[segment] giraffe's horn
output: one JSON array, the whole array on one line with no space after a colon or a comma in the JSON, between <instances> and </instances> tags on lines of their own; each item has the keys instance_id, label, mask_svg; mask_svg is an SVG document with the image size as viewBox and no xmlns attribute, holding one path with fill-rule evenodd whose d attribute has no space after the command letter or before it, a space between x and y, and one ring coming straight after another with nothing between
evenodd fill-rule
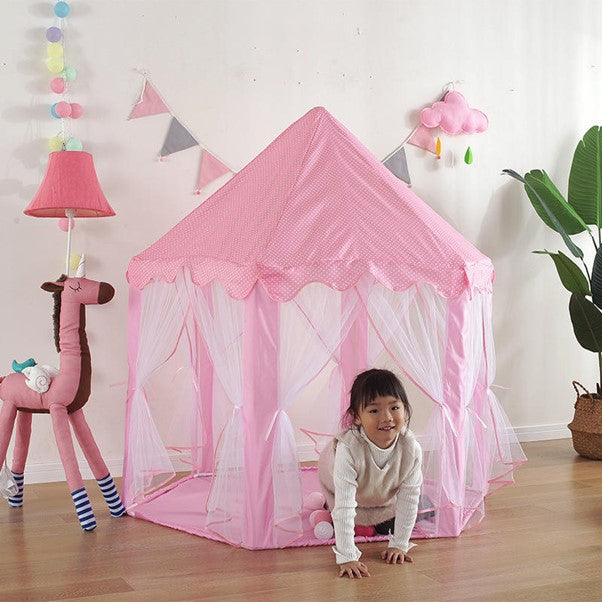
<instances>
[{"instance_id":1,"label":"giraffe's horn","mask_svg":"<svg viewBox=\"0 0 602 602\"><path fill-rule=\"evenodd\" d=\"M84 278L85 276L85 256L83 253L80 258L75 277L80 278Z\"/></svg>"}]
</instances>

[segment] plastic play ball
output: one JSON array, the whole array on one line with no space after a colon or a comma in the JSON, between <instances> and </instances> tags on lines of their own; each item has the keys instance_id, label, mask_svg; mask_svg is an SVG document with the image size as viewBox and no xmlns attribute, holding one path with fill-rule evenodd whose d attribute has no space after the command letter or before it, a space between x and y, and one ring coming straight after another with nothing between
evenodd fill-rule
<instances>
[{"instance_id":1,"label":"plastic play ball","mask_svg":"<svg viewBox=\"0 0 602 602\"><path fill-rule=\"evenodd\" d=\"M318 491L314 491L305 496L303 505L307 508L312 510L316 510L323 509L325 501L324 495Z\"/></svg>"},{"instance_id":2,"label":"plastic play ball","mask_svg":"<svg viewBox=\"0 0 602 602\"><path fill-rule=\"evenodd\" d=\"M64 53L64 49L61 43L55 42L57 43L49 43L47 46L47 53L49 57L54 58L61 58Z\"/></svg>"},{"instance_id":3,"label":"plastic play ball","mask_svg":"<svg viewBox=\"0 0 602 602\"><path fill-rule=\"evenodd\" d=\"M55 151L61 151L63 148L63 140L61 137L57 136L49 139L48 144L50 150L54 152Z\"/></svg>"},{"instance_id":4,"label":"plastic play ball","mask_svg":"<svg viewBox=\"0 0 602 602\"><path fill-rule=\"evenodd\" d=\"M83 145L81 140L77 138L69 138L66 143L64 148L68 151L80 151L83 149Z\"/></svg>"},{"instance_id":5,"label":"plastic play ball","mask_svg":"<svg viewBox=\"0 0 602 602\"><path fill-rule=\"evenodd\" d=\"M65 118L71 115L71 104L64 101L62 101L55 104L55 111L57 115L61 118Z\"/></svg>"},{"instance_id":6,"label":"plastic play ball","mask_svg":"<svg viewBox=\"0 0 602 602\"><path fill-rule=\"evenodd\" d=\"M78 103L71 103L70 108L71 106L71 118L76 119L80 118L83 114L83 107Z\"/></svg>"},{"instance_id":7,"label":"plastic play ball","mask_svg":"<svg viewBox=\"0 0 602 602\"><path fill-rule=\"evenodd\" d=\"M54 103L50 108L50 112L53 117L57 119L60 119L59 115L56 112L56 105L59 103Z\"/></svg>"},{"instance_id":8,"label":"plastic play ball","mask_svg":"<svg viewBox=\"0 0 602 602\"><path fill-rule=\"evenodd\" d=\"M62 33L61 29L55 26L51 26L46 31L46 39L52 43L60 41L62 38Z\"/></svg>"},{"instance_id":9,"label":"plastic play ball","mask_svg":"<svg viewBox=\"0 0 602 602\"><path fill-rule=\"evenodd\" d=\"M314 530L314 534L317 539L322 540L328 540L332 538L334 534L334 530L333 525L328 522L322 521L324 522L319 522L315 525Z\"/></svg>"},{"instance_id":10,"label":"plastic play ball","mask_svg":"<svg viewBox=\"0 0 602 602\"><path fill-rule=\"evenodd\" d=\"M58 1L54 6L54 12L56 16L60 18L64 18L68 16L70 11L69 3L62 1Z\"/></svg>"},{"instance_id":11,"label":"plastic play ball","mask_svg":"<svg viewBox=\"0 0 602 602\"><path fill-rule=\"evenodd\" d=\"M332 522L330 514L327 510L315 510L310 514L309 518L309 522L312 527L315 527L316 524L320 522Z\"/></svg>"},{"instance_id":12,"label":"plastic play ball","mask_svg":"<svg viewBox=\"0 0 602 602\"><path fill-rule=\"evenodd\" d=\"M76 79L77 73L75 68L70 66L66 67L65 66L63 73L61 74L64 79L69 82L73 81Z\"/></svg>"},{"instance_id":13,"label":"plastic play ball","mask_svg":"<svg viewBox=\"0 0 602 602\"><path fill-rule=\"evenodd\" d=\"M57 74L63 71L64 67L64 61L60 58L50 58L47 63L47 66L50 72Z\"/></svg>"},{"instance_id":14,"label":"plastic play ball","mask_svg":"<svg viewBox=\"0 0 602 602\"><path fill-rule=\"evenodd\" d=\"M57 94L62 94L64 91L66 86L65 85L65 80L61 77L56 77L52 79L50 83L50 87L53 92Z\"/></svg>"},{"instance_id":15,"label":"plastic play ball","mask_svg":"<svg viewBox=\"0 0 602 602\"><path fill-rule=\"evenodd\" d=\"M58 226L62 231L67 232L69 229L69 220L66 216L58 220ZM72 252L70 260L70 269L76 269L79 263L79 255L73 254ZM71 230L75 229L75 219L71 219ZM75 262L75 268L73 265Z\"/></svg>"}]
</instances>

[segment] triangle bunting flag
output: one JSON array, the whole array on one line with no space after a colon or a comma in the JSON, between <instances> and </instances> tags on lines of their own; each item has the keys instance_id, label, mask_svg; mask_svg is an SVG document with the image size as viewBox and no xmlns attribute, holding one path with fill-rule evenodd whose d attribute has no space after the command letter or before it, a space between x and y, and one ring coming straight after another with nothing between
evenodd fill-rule
<instances>
[{"instance_id":1,"label":"triangle bunting flag","mask_svg":"<svg viewBox=\"0 0 602 602\"><path fill-rule=\"evenodd\" d=\"M436 155L436 143L432 133L429 129L422 125L420 125L410 137L407 142L413 145L426 150Z\"/></svg>"},{"instance_id":2,"label":"triangle bunting flag","mask_svg":"<svg viewBox=\"0 0 602 602\"><path fill-rule=\"evenodd\" d=\"M387 159L384 164L395 176L403 181L411 187L411 181L408 168L405 148L402 146L401 148Z\"/></svg>"},{"instance_id":3,"label":"triangle bunting flag","mask_svg":"<svg viewBox=\"0 0 602 602\"><path fill-rule=\"evenodd\" d=\"M198 146L198 142L178 120L174 116L172 118L168 132L160 152L160 156L163 157L186 149L194 146Z\"/></svg>"},{"instance_id":4,"label":"triangle bunting flag","mask_svg":"<svg viewBox=\"0 0 602 602\"><path fill-rule=\"evenodd\" d=\"M127 120L158 114L170 113L169 109L147 78L144 83L144 87L140 99L133 108Z\"/></svg>"},{"instance_id":5,"label":"triangle bunting flag","mask_svg":"<svg viewBox=\"0 0 602 602\"><path fill-rule=\"evenodd\" d=\"M197 186L195 191L197 194L208 184L226 173L232 171L227 166L205 149L203 149L201 156L201 161L199 171L199 176Z\"/></svg>"}]
</instances>

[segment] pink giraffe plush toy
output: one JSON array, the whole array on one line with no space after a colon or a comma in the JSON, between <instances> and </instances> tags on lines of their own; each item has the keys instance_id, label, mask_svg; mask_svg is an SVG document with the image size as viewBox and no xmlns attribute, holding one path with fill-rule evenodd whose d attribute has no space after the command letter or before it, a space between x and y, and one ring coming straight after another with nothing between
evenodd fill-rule
<instances>
[{"instance_id":1,"label":"pink giraffe plush toy","mask_svg":"<svg viewBox=\"0 0 602 602\"><path fill-rule=\"evenodd\" d=\"M82 408L89 398L91 387L91 358L85 330L85 305L104 304L111 300L115 289L107 283L84 278L82 262L75 277L62 276L55 282L45 282L40 288L53 293L55 304L54 322L55 328L55 340L60 360L60 369L45 393L36 392L26 385L24 373L13 373L0 379L0 398L3 402L0 418L0 466L4 463L15 420L17 424L12 471L12 476L18 487L18 493L8 498L10 507L21 507L23 502L23 476L31 433L32 413L49 413L66 478L82 528L88 532L96 527L96 522L78 465L70 430L71 426L105 498L112 516L121 516L125 514L125 509L115 487L113 480L96 444L84 416Z\"/></svg>"}]
</instances>

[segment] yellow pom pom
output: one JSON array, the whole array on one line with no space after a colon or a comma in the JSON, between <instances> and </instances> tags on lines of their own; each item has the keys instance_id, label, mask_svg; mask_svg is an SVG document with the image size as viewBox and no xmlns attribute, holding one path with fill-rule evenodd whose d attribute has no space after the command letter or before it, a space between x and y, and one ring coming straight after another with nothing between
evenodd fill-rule
<instances>
[{"instance_id":1,"label":"yellow pom pom","mask_svg":"<svg viewBox=\"0 0 602 602\"><path fill-rule=\"evenodd\" d=\"M63 57L64 51L63 44L56 42L47 44L47 52L48 56L52 58L59 59Z\"/></svg>"},{"instance_id":2,"label":"yellow pom pom","mask_svg":"<svg viewBox=\"0 0 602 602\"><path fill-rule=\"evenodd\" d=\"M61 137L57 136L58 137L53 137L48 140L48 146L51 151L59 151L63 150L63 140Z\"/></svg>"},{"instance_id":3,"label":"yellow pom pom","mask_svg":"<svg viewBox=\"0 0 602 602\"><path fill-rule=\"evenodd\" d=\"M47 63L47 66L50 72L55 73L61 73L64 68L64 61L60 58L50 58Z\"/></svg>"}]
</instances>

